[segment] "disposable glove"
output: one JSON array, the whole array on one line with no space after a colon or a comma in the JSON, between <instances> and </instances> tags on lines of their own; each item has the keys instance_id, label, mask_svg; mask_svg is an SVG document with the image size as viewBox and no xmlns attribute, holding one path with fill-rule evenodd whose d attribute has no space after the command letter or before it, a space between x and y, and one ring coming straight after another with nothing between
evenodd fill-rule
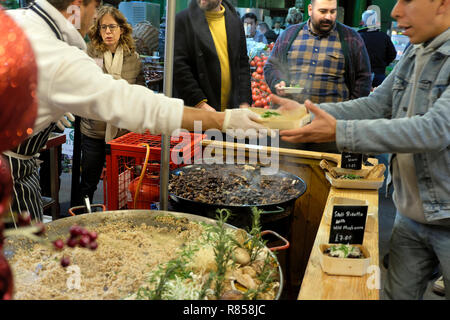
<instances>
[{"instance_id":1,"label":"disposable glove","mask_svg":"<svg viewBox=\"0 0 450 320\"><path fill-rule=\"evenodd\" d=\"M59 129L64 130L65 130L66 126L68 128L72 127L72 125L70 121L75 121L75 117L69 112L67 112L58 120L56 124Z\"/></svg>"},{"instance_id":2,"label":"disposable glove","mask_svg":"<svg viewBox=\"0 0 450 320\"><path fill-rule=\"evenodd\" d=\"M237 109L227 109L225 112L225 118L223 123L222 132L226 132L228 130L237 130L242 129L244 132L250 129L254 129L254 133L259 136L264 135L271 134L271 130L263 125L259 123L262 119L259 115L245 108L241 108Z\"/></svg>"}]
</instances>

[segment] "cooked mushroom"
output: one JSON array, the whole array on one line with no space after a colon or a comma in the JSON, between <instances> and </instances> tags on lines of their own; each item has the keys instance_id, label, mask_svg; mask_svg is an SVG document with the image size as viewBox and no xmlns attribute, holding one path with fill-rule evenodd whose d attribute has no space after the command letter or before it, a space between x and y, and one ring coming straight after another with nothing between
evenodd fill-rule
<instances>
[{"instance_id":1,"label":"cooked mushroom","mask_svg":"<svg viewBox=\"0 0 450 320\"><path fill-rule=\"evenodd\" d=\"M264 267L264 261L262 260L258 260L254 261L251 265L251 266L255 271L258 274L260 274L262 271Z\"/></svg>"},{"instance_id":2,"label":"cooked mushroom","mask_svg":"<svg viewBox=\"0 0 450 320\"><path fill-rule=\"evenodd\" d=\"M249 254L245 249L238 247L234 249L233 254L233 260L237 263L243 266L249 265L251 258Z\"/></svg>"},{"instance_id":3,"label":"cooked mushroom","mask_svg":"<svg viewBox=\"0 0 450 320\"><path fill-rule=\"evenodd\" d=\"M188 171L178 175L171 175L169 184L170 192L182 198L210 204L241 205L258 205L270 203L276 203L286 201L299 193L299 183L296 183L296 179L277 176L263 177L260 173L260 167L250 171L244 167L237 165L232 166L208 165L207 168L195 169Z\"/></svg>"},{"instance_id":4,"label":"cooked mushroom","mask_svg":"<svg viewBox=\"0 0 450 320\"><path fill-rule=\"evenodd\" d=\"M248 237L246 231L242 229L237 229L234 233L234 239L238 242L240 246L243 246Z\"/></svg>"},{"instance_id":5,"label":"cooked mushroom","mask_svg":"<svg viewBox=\"0 0 450 320\"><path fill-rule=\"evenodd\" d=\"M256 278L257 274L255 269L253 267L249 266L244 266L246 267L241 268L243 273L246 274L250 275L252 278Z\"/></svg>"},{"instance_id":6,"label":"cooked mushroom","mask_svg":"<svg viewBox=\"0 0 450 320\"><path fill-rule=\"evenodd\" d=\"M233 275L238 283L242 285L248 289L256 289L257 287L256 283L254 281L250 275L242 273L242 270L238 269L233 272Z\"/></svg>"}]
</instances>

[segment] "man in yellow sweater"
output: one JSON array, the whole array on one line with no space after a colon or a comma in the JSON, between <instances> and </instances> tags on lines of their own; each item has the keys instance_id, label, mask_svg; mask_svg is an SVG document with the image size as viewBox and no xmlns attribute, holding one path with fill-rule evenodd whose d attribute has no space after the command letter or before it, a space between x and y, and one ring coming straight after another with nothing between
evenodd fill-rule
<instances>
[{"instance_id":1,"label":"man in yellow sweater","mask_svg":"<svg viewBox=\"0 0 450 320\"><path fill-rule=\"evenodd\" d=\"M228 108L249 107L252 100L251 95L250 68L247 53L245 35L242 24L233 6L226 0L198 0L190 2L189 8L177 14L176 19L174 65L174 96L183 99L186 104L212 111L223 111Z\"/></svg>"}]
</instances>

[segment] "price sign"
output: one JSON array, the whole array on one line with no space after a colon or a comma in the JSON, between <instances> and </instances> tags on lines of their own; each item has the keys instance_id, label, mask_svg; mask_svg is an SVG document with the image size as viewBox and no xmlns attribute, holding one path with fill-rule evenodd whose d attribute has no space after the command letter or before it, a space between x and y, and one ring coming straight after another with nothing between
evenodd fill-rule
<instances>
[{"instance_id":1,"label":"price sign","mask_svg":"<svg viewBox=\"0 0 450 320\"><path fill-rule=\"evenodd\" d=\"M341 205L333 206L332 218L331 222L329 243L338 244L363 244L364 235L367 215L368 206Z\"/></svg>"},{"instance_id":2,"label":"price sign","mask_svg":"<svg viewBox=\"0 0 450 320\"><path fill-rule=\"evenodd\" d=\"M341 162L341 168L357 170L359 170L362 168L363 154L353 153L344 152L342 153Z\"/></svg>"}]
</instances>

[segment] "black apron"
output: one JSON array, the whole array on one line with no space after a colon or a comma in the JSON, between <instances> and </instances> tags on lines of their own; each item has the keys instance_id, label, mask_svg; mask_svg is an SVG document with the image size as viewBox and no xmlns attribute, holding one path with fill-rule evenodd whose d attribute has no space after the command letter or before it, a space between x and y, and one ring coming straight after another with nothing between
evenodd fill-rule
<instances>
[{"instance_id":1,"label":"black apron","mask_svg":"<svg viewBox=\"0 0 450 320\"><path fill-rule=\"evenodd\" d=\"M28 211L32 219L42 223L43 217L43 202L42 202L38 170L39 166L37 160L39 151L46 145L50 134L54 129L56 124L52 123L49 127L24 141L14 150L2 153L8 161L10 166L13 185L12 200L10 206L10 213L20 213L24 211ZM62 34L53 20L37 3L33 3L27 9L32 10L47 23L59 40L63 41ZM11 215L15 226L17 227L14 215Z\"/></svg>"}]
</instances>

